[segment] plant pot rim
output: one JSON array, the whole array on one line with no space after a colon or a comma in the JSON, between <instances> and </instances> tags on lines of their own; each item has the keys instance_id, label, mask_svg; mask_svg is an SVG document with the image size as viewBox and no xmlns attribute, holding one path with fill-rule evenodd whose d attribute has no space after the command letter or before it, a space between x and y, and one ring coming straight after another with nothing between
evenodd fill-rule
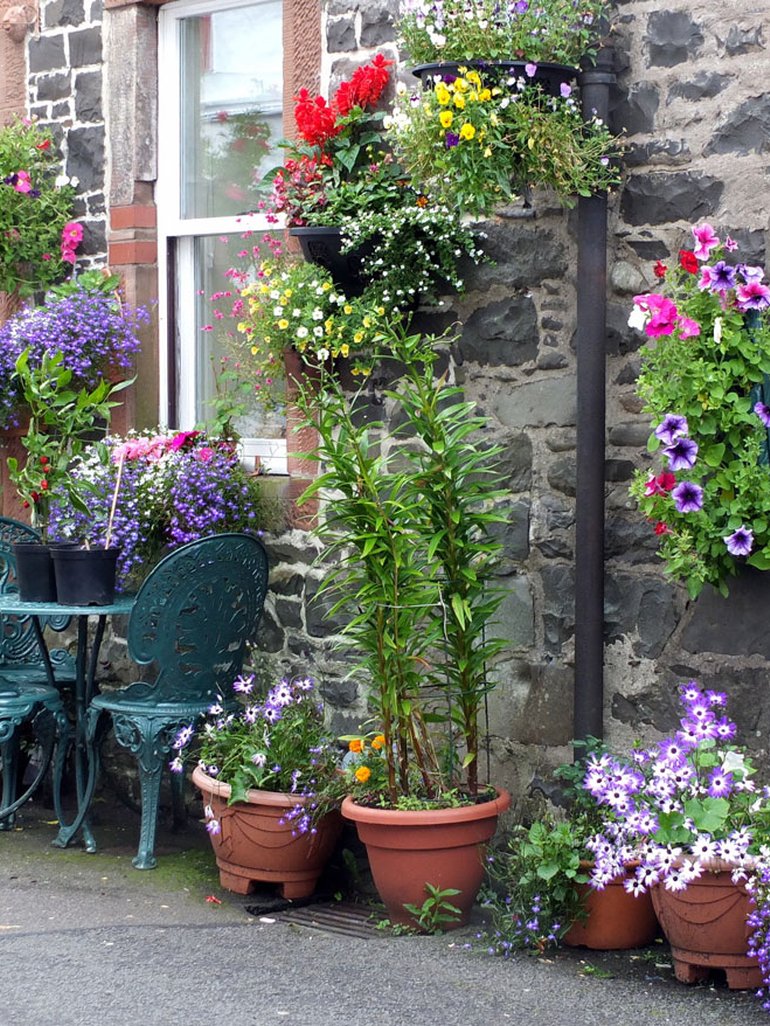
<instances>
[{"instance_id":1,"label":"plant pot rim","mask_svg":"<svg viewBox=\"0 0 770 1026\"><path fill-rule=\"evenodd\" d=\"M509 792L501 788L495 787L496 797L489 800L471 805L451 808L420 810L404 810L375 808L358 804L352 796L346 796L342 803L341 812L344 817L356 822L401 826L405 825L424 826L431 825L437 822L451 822L458 823L496 817L510 807L511 797Z\"/></svg>"},{"instance_id":2,"label":"plant pot rim","mask_svg":"<svg viewBox=\"0 0 770 1026\"><path fill-rule=\"evenodd\" d=\"M246 800L242 804L258 804L283 808L304 805L307 797L296 793L272 791L257 789L248 789L246 793ZM200 766L196 766L193 771L192 776L193 783L203 792L207 792L214 797L228 801L232 792L231 785L210 777Z\"/></svg>"},{"instance_id":3,"label":"plant pot rim","mask_svg":"<svg viewBox=\"0 0 770 1026\"><path fill-rule=\"evenodd\" d=\"M512 58L508 59L495 59L472 58L468 59L448 59L436 61L423 62L412 67L412 74L418 77L420 73L430 69L455 68L459 66L476 68L481 67L524 67L529 64L535 64L538 69L557 70L569 70L577 74L580 70L579 66L550 61L529 61L525 59Z\"/></svg>"}]
</instances>

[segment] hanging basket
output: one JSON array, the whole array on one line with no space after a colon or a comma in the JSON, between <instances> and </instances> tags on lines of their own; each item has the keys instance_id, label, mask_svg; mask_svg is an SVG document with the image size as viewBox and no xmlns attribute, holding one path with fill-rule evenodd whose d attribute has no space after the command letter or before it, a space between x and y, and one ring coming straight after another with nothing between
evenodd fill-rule
<instances>
[{"instance_id":1,"label":"hanging basket","mask_svg":"<svg viewBox=\"0 0 770 1026\"><path fill-rule=\"evenodd\" d=\"M298 239L305 260L318 265L329 271L336 286L348 297L353 298L362 295L366 285L363 273L365 261L373 252L373 244L369 242L349 252L342 252L342 230L336 226L303 226L290 228L290 233Z\"/></svg>"}]
</instances>

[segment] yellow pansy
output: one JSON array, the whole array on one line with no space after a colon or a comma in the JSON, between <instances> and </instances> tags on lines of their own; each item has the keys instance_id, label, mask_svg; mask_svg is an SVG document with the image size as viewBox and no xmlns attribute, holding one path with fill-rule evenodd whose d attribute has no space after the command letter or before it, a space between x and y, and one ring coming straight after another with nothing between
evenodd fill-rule
<instances>
[{"instance_id":1,"label":"yellow pansy","mask_svg":"<svg viewBox=\"0 0 770 1026\"><path fill-rule=\"evenodd\" d=\"M479 87L481 86L481 80L479 75L477 71L471 69L466 75L467 81L476 86Z\"/></svg>"},{"instance_id":2,"label":"yellow pansy","mask_svg":"<svg viewBox=\"0 0 770 1026\"><path fill-rule=\"evenodd\" d=\"M458 93L454 95L454 103L455 107L461 110L465 108L466 103L465 98L462 94Z\"/></svg>"},{"instance_id":3,"label":"yellow pansy","mask_svg":"<svg viewBox=\"0 0 770 1026\"><path fill-rule=\"evenodd\" d=\"M499 118L494 112L490 114L490 124L496 127L499 123Z\"/></svg>"},{"instance_id":4,"label":"yellow pansy","mask_svg":"<svg viewBox=\"0 0 770 1026\"><path fill-rule=\"evenodd\" d=\"M435 96L438 103L443 106L447 105L450 101L450 95L449 91L444 83L437 83L435 90Z\"/></svg>"},{"instance_id":5,"label":"yellow pansy","mask_svg":"<svg viewBox=\"0 0 770 1026\"><path fill-rule=\"evenodd\" d=\"M451 111L445 110L440 113L439 118L442 128L447 129L451 126L453 119L453 115Z\"/></svg>"},{"instance_id":6,"label":"yellow pansy","mask_svg":"<svg viewBox=\"0 0 770 1026\"><path fill-rule=\"evenodd\" d=\"M480 102L486 102L490 100L492 96L490 89L486 88L480 91L478 98Z\"/></svg>"},{"instance_id":7,"label":"yellow pansy","mask_svg":"<svg viewBox=\"0 0 770 1026\"><path fill-rule=\"evenodd\" d=\"M466 122L461 126L459 134L462 139L469 140L473 139L476 133L476 130L474 126L468 122Z\"/></svg>"},{"instance_id":8,"label":"yellow pansy","mask_svg":"<svg viewBox=\"0 0 770 1026\"><path fill-rule=\"evenodd\" d=\"M468 91L469 87L468 81L462 77L458 77L455 81L455 88L457 92L464 92Z\"/></svg>"},{"instance_id":9,"label":"yellow pansy","mask_svg":"<svg viewBox=\"0 0 770 1026\"><path fill-rule=\"evenodd\" d=\"M468 94L468 98L470 102L477 102L479 98L479 94L474 90L473 90Z\"/></svg>"}]
</instances>

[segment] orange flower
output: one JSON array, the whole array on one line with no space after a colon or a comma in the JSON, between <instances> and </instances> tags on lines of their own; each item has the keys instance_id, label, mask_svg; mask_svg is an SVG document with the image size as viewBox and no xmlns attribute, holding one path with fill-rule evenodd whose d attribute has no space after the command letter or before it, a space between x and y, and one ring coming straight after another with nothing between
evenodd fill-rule
<instances>
[{"instance_id":1,"label":"orange flower","mask_svg":"<svg viewBox=\"0 0 770 1026\"><path fill-rule=\"evenodd\" d=\"M355 772L355 776L357 780L361 783L365 783L369 779L371 775L371 770L366 766L360 766Z\"/></svg>"},{"instance_id":2,"label":"orange flower","mask_svg":"<svg viewBox=\"0 0 770 1026\"><path fill-rule=\"evenodd\" d=\"M359 753L363 751L363 742L360 738L355 738L349 742L349 750L355 753Z\"/></svg>"},{"instance_id":3,"label":"orange flower","mask_svg":"<svg viewBox=\"0 0 770 1026\"><path fill-rule=\"evenodd\" d=\"M372 740L371 744L372 748L376 750L380 750L384 746L385 738L383 734L379 734Z\"/></svg>"}]
</instances>

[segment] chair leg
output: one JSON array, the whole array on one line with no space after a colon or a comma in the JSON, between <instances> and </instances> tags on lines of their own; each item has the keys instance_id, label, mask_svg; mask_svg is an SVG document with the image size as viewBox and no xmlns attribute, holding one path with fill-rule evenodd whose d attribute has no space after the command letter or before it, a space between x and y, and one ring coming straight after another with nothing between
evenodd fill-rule
<instances>
[{"instance_id":1,"label":"chair leg","mask_svg":"<svg viewBox=\"0 0 770 1026\"><path fill-rule=\"evenodd\" d=\"M171 788L173 819L173 830L183 830L187 823L187 810L184 798L185 782L185 774L181 773L171 773Z\"/></svg>"},{"instance_id":2,"label":"chair leg","mask_svg":"<svg viewBox=\"0 0 770 1026\"><path fill-rule=\"evenodd\" d=\"M0 744L0 770L2 774L2 794L0 798L0 809L5 809L13 803L17 796L19 743L18 729L11 724L11 732L9 737ZM15 823L16 813L11 813L0 820L0 831L8 831L12 829Z\"/></svg>"}]
</instances>

